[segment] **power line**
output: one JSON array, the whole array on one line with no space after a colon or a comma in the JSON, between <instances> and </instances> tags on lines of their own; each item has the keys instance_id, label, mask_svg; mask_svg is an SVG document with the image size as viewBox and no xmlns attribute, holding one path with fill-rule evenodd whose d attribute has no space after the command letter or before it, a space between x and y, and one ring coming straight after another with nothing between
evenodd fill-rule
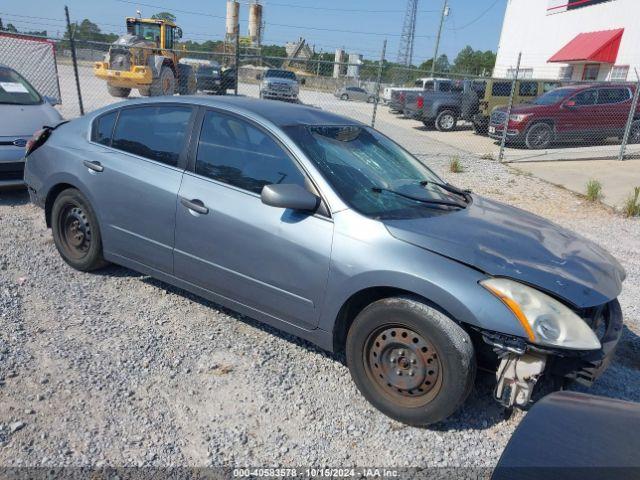
<instances>
[{"instance_id":1,"label":"power line","mask_svg":"<svg viewBox=\"0 0 640 480\"><path fill-rule=\"evenodd\" d=\"M480 20L499 3L502 0L495 0L488 8L483 11L480 15L470 22L458 28L452 28L447 30L453 30L457 31L465 29L470 26L474 24Z\"/></svg>"},{"instance_id":2,"label":"power line","mask_svg":"<svg viewBox=\"0 0 640 480\"><path fill-rule=\"evenodd\" d=\"M275 3L269 1L266 6L280 6L292 8L309 9L323 11L332 11L346 13L403 13L405 10L399 10L395 9L389 10L380 10L358 9L347 9L326 7L306 6L307 5L291 4ZM418 10L418 13L436 13L436 10Z\"/></svg>"}]
</instances>

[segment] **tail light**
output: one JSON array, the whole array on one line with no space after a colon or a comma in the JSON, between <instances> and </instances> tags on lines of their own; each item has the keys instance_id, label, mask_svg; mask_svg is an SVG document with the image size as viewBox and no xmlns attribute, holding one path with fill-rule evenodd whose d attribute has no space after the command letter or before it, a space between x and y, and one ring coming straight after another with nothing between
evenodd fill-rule
<instances>
[{"instance_id":1,"label":"tail light","mask_svg":"<svg viewBox=\"0 0 640 480\"><path fill-rule=\"evenodd\" d=\"M44 144L50 135L52 129L49 127L44 127L34 133L32 137L27 141L25 148L25 157L29 155L38 148Z\"/></svg>"},{"instance_id":2,"label":"tail light","mask_svg":"<svg viewBox=\"0 0 640 480\"><path fill-rule=\"evenodd\" d=\"M404 101L405 100L405 96L406 96L404 92L400 93L400 101Z\"/></svg>"},{"instance_id":3,"label":"tail light","mask_svg":"<svg viewBox=\"0 0 640 480\"><path fill-rule=\"evenodd\" d=\"M417 100L417 106L420 110L421 109L424 107L424 99L421 95Z\"/></svg>"}]
</instances>

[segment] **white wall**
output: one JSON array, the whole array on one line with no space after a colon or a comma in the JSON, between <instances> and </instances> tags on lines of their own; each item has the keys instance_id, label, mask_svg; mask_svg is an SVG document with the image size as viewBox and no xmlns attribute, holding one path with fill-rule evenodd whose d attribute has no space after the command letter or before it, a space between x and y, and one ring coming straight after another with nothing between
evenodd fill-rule
<instances>
[{"instance_id":1,"label":"white wall","mask_svg":"<svg viewBox=\"0 0 640 480\"><path fill-rule=\"evenodd\" d=\"M640 0L615 0L570 11L547 15L548 0L508 0L507 8L498 50L494 75L498 77L506 77L508 68L514 68L517 62L518 53L522 52L521 68L534 68L534 78L558 78L561 68L564 64L547 63L548 59L580 33L621 28L625 29L617 59L616 65L630 65L628 80L635 80L634 66L640 71ZM602 65L599 80L607 80L611 66ZM582 74L582 66L576 65L574 69L574 79L580 79Z\"/></svg>"}]
</instances>

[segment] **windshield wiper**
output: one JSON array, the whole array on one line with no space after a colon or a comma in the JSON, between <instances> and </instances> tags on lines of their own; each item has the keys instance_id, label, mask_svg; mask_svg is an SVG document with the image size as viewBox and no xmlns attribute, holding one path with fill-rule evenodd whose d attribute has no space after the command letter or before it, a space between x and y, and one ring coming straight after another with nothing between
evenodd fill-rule
<instances>
[{"instance_id":1,"label":"windshield wiper","mask_svg":"<svg viewBox=\"0 0 640 480\"><path fill-rule=\"evenodd\" d=\"M470 196L471 190L464 190L447 183L443 183L437 182L430 180L424 180L420 182L420 185L425 186L430 185L434 185L446 191L459 195L463 197L467 204L470 200Z\"/></svg>"},{"instance_id":2,"label":"windshield wiper","mask_svg":"<svg viewBox=\"0 0 640 480\"><path fill-rule=\"evenodd\" d=\"M381 187L372 187L371 190L376 193L387 192L393 194L428 205L444 206L464 209L466 206L466 204L458 202L453 201L430 199L425 199L406 194L398 191Z\"/></svg>"}]
</instances>

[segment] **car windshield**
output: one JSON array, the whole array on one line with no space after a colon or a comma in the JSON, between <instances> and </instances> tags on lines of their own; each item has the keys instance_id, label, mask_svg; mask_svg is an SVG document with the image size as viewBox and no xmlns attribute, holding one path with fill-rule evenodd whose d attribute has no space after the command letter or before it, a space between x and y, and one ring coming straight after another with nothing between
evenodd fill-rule
<instances>
[{"instance_id":1,"label":"car windshield","mask_svg":"<svg viewBox=\"0 0 640 480\"><path fill-rule=\"evenodd\" d=\"M34 105L42 103L42 98L32 86L21 76L16 72L7 68L0 68L0 104L30 105Z\"/></svg>"},{"instance_id":2,"label":"car windshield","mask_svg":"<svg viewBox=\"0 0 640 480\"><path fill-rule=\"evenodd\" d=\"M267 70L266 75L265 73L265 78L283 78L287 79L296 80L296 76L294 72L283 70Z\"/></svg>"},{"instance_id":3,"label":"car windshield","mask_svg":"<svg viewBox=\"0 0 640 480\"><path fill-rule=\"evenodd\" d=\"M568 95L574 91L573 89L569 88L559 88L548 92L539 97L533 101L533 104L538 105L552 105L557 103L565 99Z\"/></svg>"},{"instance_id":4,"label":"car windshield","mask_svg":"<svg viewBox=\"0 0 640 480\"><path fill-rule=\"evenodd\" d=\"M458 196L437 186L443 182L438 176L422 163L389 139L373 129L362 126L294 126L285 128L286 132L317 166L323 175L345 202L358 211L373 218L381 219L422 217L447 212L447 209L440 209L431 202L459 200Z\"/></svg>"}]
</instances>

